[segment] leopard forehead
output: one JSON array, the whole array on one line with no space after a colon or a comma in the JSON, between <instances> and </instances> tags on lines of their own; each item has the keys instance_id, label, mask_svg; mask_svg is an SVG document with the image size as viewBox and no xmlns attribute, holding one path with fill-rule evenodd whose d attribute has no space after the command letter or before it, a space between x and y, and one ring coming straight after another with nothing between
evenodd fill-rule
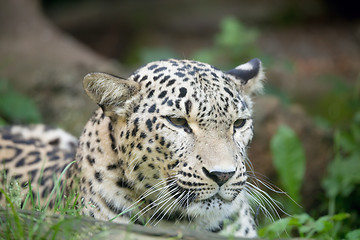
<instances>
[{"instance_id":1,"label":"leopard forehead","mask_svg":"<svg viewBox=\"0 0 360 240\"><path fill-rule=\"evenodd\" d=\"M227 75L223 72L208 64L194 61L184 60L179 60L169 59L171 60L153 62L148 64L134 72L130 79L141 83L145 83L145 88L154 90L159 89L170 89L174 91L178 86L179 90L179 97L183 97L186 96L186 92L184 92L184 88L198 88L200 87L210 93L219 92L223 87L234 88L234 85ZM171 92L173 95L175 92Z\"/></svg>"},{"instance_id":2,"label":"leopard forehead","mask_svg":"<svg viewBox=\"0 0 360 240\"><path fill-rule=\"evenodd\" d=\"M149 107L149 111L156 111L181 117L192 117L191 110L197 113L196 117L198 122L205 117L211 122L218 124L219 116L230 122L239 117L249 118L251 114L249 107L250 100L245 96L243 96L236 89L236 85L233 79L227 74L208 64L187 60L179 60L169 59L171 60L153 62L146 65L135 72L129 79L139 82L142 86L142 99L145 103L145 107Z\"/></svg>"}]
</instances>

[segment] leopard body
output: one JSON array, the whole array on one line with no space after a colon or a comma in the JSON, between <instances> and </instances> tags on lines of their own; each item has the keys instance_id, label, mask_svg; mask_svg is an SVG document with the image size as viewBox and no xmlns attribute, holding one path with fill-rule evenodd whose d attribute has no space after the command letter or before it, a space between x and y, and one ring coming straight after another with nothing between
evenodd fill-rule
<instances>
[{"instance_id":1,"label":"leopard body","mask_svg":"<svg viewBox=\"0 0 360 240\"><path fill-rule=\"evenodd\" d=\"M252 103L251 96L262 88L263 73L261 62L256 58L225 73L207 64L195 61L171 59L149 63L137 70L127 80L104 73L91 73L84 77L84 88L89 97L100 106L85 126L79 141L75 157L75 162L66 176L68 190L73 189L78 192L83 214L99 219L125 223L132 221L136 223L151 225L181 224L190 225L198 229L250 237L256 236L256 228L248 201L246 150L253 136ZM65 141L39 141L38 146L26 142L27 147L32 146L29 156L40 156L43 148L45 155L53 150L54 156L50 155L46 163L57 162L52 169L59 174L71 160L75 150L70 147L76 143L72 137ZM0 159L5 166L7 175L16 177L15 170L20 167L35 165L39 167L39 163L25 156L23 161L15 148L22 148L11 136L0 132ZM23 176L30 173L33 183L37 180L29 167L21 176L21 183L25 183ZM39 154L31 153L37 149ZM43 188L44 196L48 190ZM5 150L13 154L5 154Z\"/></svg>"}]
</instances>

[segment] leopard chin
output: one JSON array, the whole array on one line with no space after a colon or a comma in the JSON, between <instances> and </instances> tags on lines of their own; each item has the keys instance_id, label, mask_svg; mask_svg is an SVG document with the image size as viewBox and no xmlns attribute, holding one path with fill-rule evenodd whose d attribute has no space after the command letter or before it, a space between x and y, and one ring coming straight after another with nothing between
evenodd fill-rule
<instances>
[{"instance_id":1,"label":"leopard chin","mask_svg":"<svg viewBox=\"0 0 360 240\"><path fill-rule=\"evenodd\" d=\"M239 212L240 207L245 197L241 194L238 194L232 201L222 199L218 194L216 194L210 198L203 200L199 201L195 201L187 206L186 211L187 216L196 216L196 218L205 219L212 222L222 221L229 218L233 215Z\"/></svg>"},{"instance_id":2,"label":"leopard chin","mask_svg":"<svg viewBox=\"0 0 360 240\"><path fill-rule=\"evenodd\" d=\"M225 203L230 203L235 200L235 199L237 195L232 196L230 199L228 197L224 198L221 193L216 193L214 196L204 200L202 201L208 201L206 202L213 200L217 200L221 201Z\"/></svg>"}]
</instances>

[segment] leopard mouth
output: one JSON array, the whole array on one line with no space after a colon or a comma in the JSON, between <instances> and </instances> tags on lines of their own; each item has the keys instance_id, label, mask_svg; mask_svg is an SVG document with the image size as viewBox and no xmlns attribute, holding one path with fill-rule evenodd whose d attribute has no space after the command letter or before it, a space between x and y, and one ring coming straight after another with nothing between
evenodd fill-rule
<instances>
[{"instance_id":1,"label":"leopard mouth","mask_svg":"<svg viewBox=\"0 0 360 240\"><path fill-rule=\"evenodd\" d=\"M172 194L173 198L178 199L179 202L182 207L184 207L188 206L192 203L205 203L213 201L219 201L223 203L231 203L238 195L239 194L234 194L234 195L231 199L225 198L221 196L220 192L217 192L211 196L207 198L203 199L199 199L199 194L189 189L184 188L173 182L174 183L168 184L169 190Z\"/></svg>"},{"instance_id":2,"label":"leopard mouth","mask_svg":"<svg viewBox=\"0 0 360 240\"><path fill-rule=\"evenodd\" d=\"M171 192L173 198L178 200L178 203L179 201L181 207L186 207L190 205L191 203L195 202L197 197L198 197L198 194L195 193L188 189L186 189L173 182L174 183L168 184L169 190L169 192Z\"/></svg>"},{"instance_id":3,"label":"leopard mouth","mask_svg":"<svg viewBox=\"0 0 360 240\"><path fill-rule=\"evenodd\" d=\"M223 197L219 194L219 192L210 197L205 199L198 200L194 200L194 202L199 203L205 203L215 201L220 201L220 202L225 204L228 203L232 203L238 195L239 194L234 195L231 199L227 199Z\"/></svg>"}]
</instances>

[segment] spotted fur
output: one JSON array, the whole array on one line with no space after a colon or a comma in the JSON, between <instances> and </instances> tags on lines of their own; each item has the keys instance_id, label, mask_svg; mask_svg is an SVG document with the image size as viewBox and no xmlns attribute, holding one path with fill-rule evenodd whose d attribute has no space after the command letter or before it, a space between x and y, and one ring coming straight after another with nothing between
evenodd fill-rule
<instances>
[{"instance_id":1,"label":"spotted fur","mask_svg":"<svg viewBox=\"0 0 360 240\"><path fill-rule=\"evenodd\" d=\"M75 187L75 180L79 180L79 193L83 214L99 219L125 223L132 221L141 224L155 225L178 224L190 224L198 229L250 237L256 236L256 230L246 191L247 179L246 163L247 159L246 150L253 136L252 110L251 94L261 89L264 76L258 58L225 73L207 64L194 61L172 59L149 63L138 70L127 79L123 79L104 73L90 73L84 79L84 90L100 107L87 123L80 138L75 158L76 162L68 179L69 189ZM61 168L67 161L62 161Z\"/></svg>"},{"instance_id":2,"label":"spotted fur","mask_svg":"<svg viewBox=\"0 0 360 240\"><path fill-rule=\"evenodd\" d=\"M42 125L34 125L30 126L13 126L0 128L0 168L1 172L0 179L0 187L2 188L9 185L15 179L23 188L27 187L30 180L33 187L33 195L35 199L37 196L34 191L39 191L40 197L45 200L54 186L54 177L59 177L60 174L69 163L74 160L75 152L77 144L77 139L69 134L58 128L53 128ZM0 201L4 205L4 196L0 193ZM22 196L27 191L23 191Z\"/></svg>"}]
</instances>

